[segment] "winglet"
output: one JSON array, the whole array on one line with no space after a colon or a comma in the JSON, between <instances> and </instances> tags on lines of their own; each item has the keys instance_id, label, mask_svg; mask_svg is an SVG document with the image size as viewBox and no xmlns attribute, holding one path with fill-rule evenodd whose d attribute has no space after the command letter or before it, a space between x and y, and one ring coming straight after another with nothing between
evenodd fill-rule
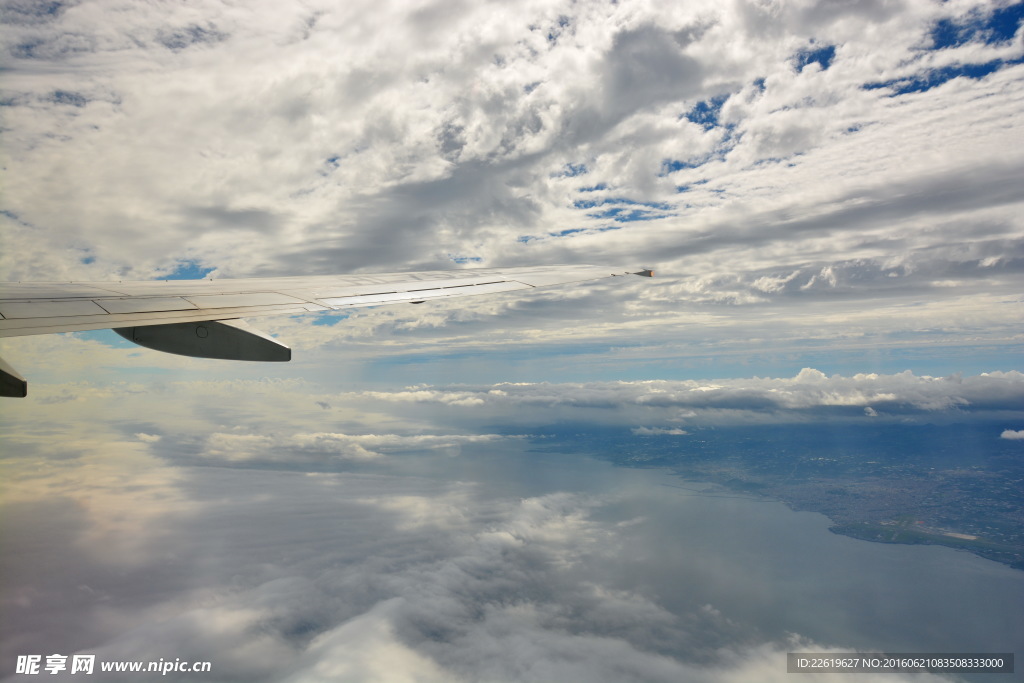
<instances>
[{"instance_id":1,"label":"winglet","mask_svg":"<svg viewBox=\"0 0 1024 683\"><path fill-rule=\"evenodd\" d=\"M654 273L653 269L648 269L646 268L638 272L632 273L639 276L649 277L653 277Z\"/></svg>"}]
</instances>

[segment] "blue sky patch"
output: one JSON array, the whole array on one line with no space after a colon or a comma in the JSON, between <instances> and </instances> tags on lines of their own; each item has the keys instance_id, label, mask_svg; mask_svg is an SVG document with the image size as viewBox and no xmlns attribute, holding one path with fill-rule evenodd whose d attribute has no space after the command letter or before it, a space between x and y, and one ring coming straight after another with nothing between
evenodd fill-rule
<instances>
[{"instance_id":1,"label":"blue sky patch","mask_svg":"<svg viewBox=\"0 0 1024 683\"><path fill-rule=\"evenodd\" d=\"M550 177L575 177L586 174L588 170L585 164L577 164L567 163L560 172L554 174Z\"/></svg>"},{"instance_id":2,"label":"blue sky patch","mask_svg":"<svg viewBox=\"0 0 1024 683\"><path fill-rule=\"evenodd\" d=\"M586 214L588 218L599 219L610 219L617 223L653 220L668 217L669 214L663 213L669 211L673 208L670 204L658 202L644 202L618 197L595 200L578 200L573 203L574 208L584 210L601 208L601 210L591 212Z\"/></svg>"},{"instance_id":3,"label":"blue sky patch","mask_svg":"<svg viewBox=\"0 0 1024 683\"><path fill-rule=\"evenodd\" d=\"M195 261L181 261L173 272L163 277L156 279L169 280L187 280L202 279L215 269L202 267Z\"/></svg>"},{"instance_id":4,"label":"blue sky patch","mask_svg":"<svg viewBox=\"0 0 1024 683\"><path fill-rule=\"evenodd\" d=\"M136 349L140 347L117 334L111 329L101 329L74 333L74 336L81 339L99 342L109 347L122 348L129 348Z\"/></svg>"},{"instance_id":5,"label":"blue sky patch","mask_svg":"<svg viewBox=\"0 0 1024 683\"><path fill-rule=\"evenodd\" d=\"M703 158L700 160L695 162L678 160L667 159L662 162L662 167L659 176L664 176L677 171L685 169L695 169L707 162L709 158Z\"/></svg>"},{"instance_id":6,"label":"blue sky patch","mask_svg":"<svg viewBox=\"0 0 1024 683\"><path fill-rule=\"evenodd\" d=\"M161 31L158 37L158 41L171 51L177 52L196 45L217 43L226 40L229 36L210 25L206 27L194 24L171 31Z\"/></svg>"},{"instance_id":7,"label":"blue sky patch","mask_svg":"<svg viewBox=\"0 0 1024 683\"><path fill-rule=\"evenodd\" d=\"M318 174L322 177L327 177L329 176L340 167L341 156L337 155L332 155L324 160L323 165L318 171Z\"/></svg>"},{"instance_id":8,"label":"blue sky patch","mask_svg":"<svg viewBox=\"0 0 1024 683\"><path fill-rule=\"evenodd\" d=\"M469 256L448 254L448 259L458 264L473 263L479 263L483 261L483 257L473 256Z\"/></svg>"},{"instance_id":9,"label":"blue sky patch","mask_svg":"<svg viewBox=\"0 0 1024 683\"><path fill-rule=\"evenodd\" d=\"M569 228L564 230L548 233L544 236L526 235L519 236L516 241L520 243L528 244L529 242L553 237L565 237L581 233L586 234L594 234L608 231L621 229L621 226L615 225L610 225L596 228L589 227L583 228Z\"/></svg>"},{"instance_id":10,"label":"blue sky patch","mask_svg":"<svg viewBox=\"0 0 1024 683\"><path fill-rule=\"evenodd\" d=\"M351 314L347 312L338 312L332 311L313 314L305 314L301 316L295 316L296 319L304 322L308 322L315 326L333 326L349 318Z\"/></svg>"},{"instance_id":11,"label":"blue sky patch","mask_svg":"<svg viewBox=\"0 0 1024 683\"><path fill-rule=\"evenodd\" d=\"M695 169L713 160L723 160L725 156L738 142L742 134L736 134L736 123L721 124L719 116L722 106L731 95L725 94L697 103L683 118L702 126L705 131L710 131L717 128L722 137L714 151L699 157L692 157L688 159L663 159L659 177L663 177L677 171L685 169Z\"/></svg>"},{"instance_id":12,"label":"blue sky patch","mask_svg":"<svg viewBox=\"0 0 1024 683\"><path fill-rule=\"evenodd\" d=\"M607 198L599 200L578 200L573 203L574 208L581 209L589 209L611 204L616 204L641 207L647 207L652 209L669 210L673 207L667 203L651 202L642 202L625 198Z\"/></svg>"},{"instance_id":13,"label":"blue sky patch","mask_svg":"<svg viewBox=\"0 0 1024 683\"><path fill-rule=\"evenodd\" d=\"M864 84L864 89L892 88L894 96L910 93L923 92L929 90L958 77L964 77L977 80L992 73L1009 64L1021 63L1020 59L1008 62L1000 59L980 64L966 64L954 65L926 71L907 79L902 79L884 82Z\"/></svg>"},{"instance_id":14,"label":"blue sky patch","mask_svg":"<svg viewBox=\"0 0 1024 683\"><path fill-rule=\"evenodd\" d=\"M724 94L699 102L692 107L684 116L687 120L702 126L705 130L709 130L719 125L719 115L722 106L731 94Z\"/></svg>"},{"instance_id":15,"label":"blue sky patch","mask_svg":"<svg viewBox=\"0 0 1024 683\"><path fill-rule=\"evenodd\" d=\"M728 153L734 148L741 138L742 134L733 135L735 127L732 123L724 127L725 132L720 142L714 151L701 157L695 157L687 160L671 159L663 159L659 177L663 177L680 170L687 169L696 169L714 160L723 161Z\"/></svg>"},{"instance_id":16,"label":"blue sky patch","mask_svg":"<svg viewBox=\"0 0 1024 683\"><path fill-rule=\"evenodd\" d=\"M589 218L604 219L609 218L614 221L622 223L627 222L654 220L669 217L665 214L649 212L641 209L621 207L613 207L605 210L586 214Z\"/></svg>"},{"instance_id":17,"label":"blue sky patch","mask_svg":"<svg viewBox=\"0 0 1024 683\"><path fill-rule=\"evenodd\" d=\"M708 179L703 179L701 180L695 181L687 185L681 185L676 187L676 191L679 193L683 193L691 190L698 186L707 184L709 182Z\"/></svg>"},{"instance_id":18,"label":"blue sky patch","mask_svg":"<svg viewBox=\"0 0 1024 683\"><path fill-rule=\"evenodd\" d=\"M608 189L606 183L600 183L593 186L579 188L577 192L589 192L602 191Z\"/></svg>"},{"instance_id":19,"label":"blue sky patch","mask_svg":"<svg viewBox=\"0 0 1024 683\"><path fill-rule=\"evenodd\" d=\"M549 43L553 45L557 43L558 39L562 34L564 29L570 26L571 22L570 17L563 15L559 15L557 22L557 27L552 27L547 34L546 38Z\"/></svg>"},{"instance_id":20,"label":"blue sky patch","mask_svg":"<svg viewBox=\"0 0 1024 683\"><path fill-rule=\"evenodd\" d=\"M580 233L597 233L620 229L620 226L609 225L607 226L596 228L573 228L547 234L552 237L563 237Z\"/></svg>"},{"instance_id":21,"label":"blue sky patch","mask_svg":"<svg viewBox=\"0 0 1024 683\"><path fill-rule=\"evenodd\" d=\"M810 64L815 63L819 64L822 70L826 70L830 67L835 56L836 47L832 45L821 47L810 47L797 53L794 58L797 71L801 71Z\"/></svg>"},{"instance_id":22,"label":"blue sky patch","mask_svg":"<svg viewBox=\"0 0 1024 683\"><path fill-rule=\"evenodd\" d=\"M14 3L12 7L4 9L11 15L7 18L14 19L19 19L28 23L37 18L52 18L58 16L68 3L58 0L53 0L48 2L40 1L29 3Z\"/></svg>"},{"instance_id":23,"label":"blue sky patch","mask_svg":"<svg viewBox=\"0 0 1024 683\"><path fill-rule=\"evenodd\" d=\"M996 9L989 14L974 11L961 21L947 18L936 21L929 34L934 50L960 46L976 40L989 44L1001 43L1013 38L1024 17L1024 2L1019 2L1008 6Z\"/></svg>"},{"instance_id":24,"label":"blue sky patch","mask_svg":"<svg viewBox=\"0 0 1024 683\"><path fill-rule=\"evenodd\" d=\"M49 99L56 104L71 106L80 108L85 107L88 103L88 99L84 96L78 93L61 90L56 90Z\"/></svg>"}]
</instances>

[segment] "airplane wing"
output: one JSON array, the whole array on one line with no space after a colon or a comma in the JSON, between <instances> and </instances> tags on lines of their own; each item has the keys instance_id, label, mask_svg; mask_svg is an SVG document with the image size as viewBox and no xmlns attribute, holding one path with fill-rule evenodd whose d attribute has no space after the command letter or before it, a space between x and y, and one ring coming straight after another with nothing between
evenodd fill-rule
<instances>
[{"instance_id":1,"label":"airplane wing","mask_svg":"<svg viewBox=\"0 0 1024 683\"><path fill-rule=\"evenodd\" d=\"M237 319L267 315L317 312L400 303L420 303L433 299L530 289L632 274L651 276L651 271L580 265L496 269L473 269L360 275L230 279L59 283L0 283L0 337L105 329L112 329L132 342L162 351L200 357L241 360L284 361L291 359L288 347ZM0 396L26 396L27 387L24 379L0 359Z\"/></svg>"}]
</instances>

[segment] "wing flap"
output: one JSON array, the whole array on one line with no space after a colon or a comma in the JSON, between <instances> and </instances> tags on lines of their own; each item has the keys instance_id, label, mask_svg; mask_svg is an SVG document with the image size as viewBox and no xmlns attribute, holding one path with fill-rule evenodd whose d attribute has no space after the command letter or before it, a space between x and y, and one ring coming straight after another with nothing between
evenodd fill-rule
<instances>
[{"instance_id":1,"label":"wing flap","mask_svg":"<svg viewBox=\"0 0 1024 683\"><path fill-rule=\"evenodd\" d=\"M253 293L224 294L189 296L186 299L202 309L218 309L223 308L254 307L284 304L299 304L306 303L304 300L278 292L257 292Z\"/></svg>"},{"instance_id":2,"label":"wing flap","mask_svg":"<svg viewBox=\"0 0 1024 683\"><path fill-rule=\"evenodd\" d=\"M200 308L193 303L181 297L145 297L139 298L105 299L98 302L108 313L115 314L140 313L187 310Z\"/></svg>"},{"instance_id":3,"label":"wing flap","mask_svg":"<svg viewBox=\"0 0 1024 683\"><path fill-rule=\"evenodd\" d=\"M108 312L92 300L59 300L57 301L25 302L0 302L0 312L6 320L100 315L104 315Z\"/></svg>"}]
</instances>

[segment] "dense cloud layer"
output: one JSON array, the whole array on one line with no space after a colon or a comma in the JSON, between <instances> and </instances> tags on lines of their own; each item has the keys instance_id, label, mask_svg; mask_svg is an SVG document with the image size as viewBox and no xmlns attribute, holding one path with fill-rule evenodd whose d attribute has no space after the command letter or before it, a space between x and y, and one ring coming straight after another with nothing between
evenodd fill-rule
<instances>
[{"instance_id":1,"label":"dense cloud layer","mask_svg":"<svg viewBox=\"0 0 1024 683\"><path fill-rule=\"evenodd\" d=\"M791 378L438 386L326 393L303 381L177 381L152 384L71 383L40 387L35 397L4 410L4 634L3 666L20 654L82 651L110 659L212 661L218 680L499 680L715 681L784 680L786 651L949 647L949 643L999 643L1021 626L1011 597L1022 589L1016 571L947 549L880 546L829 534L824 519L771 503L704 495L657 471L618 469L585 458L532 453L523 435L542 435L552 424L620 425L642 438L687 438L687 430L757 421L913 418L954 421L1019 413L1024 381L1018 372L945 378L899 375L827 376L810 368ZM69 346L105 359L126 351L70 338ZM922 621L946 624L940 633L916 629Z\"/></svg>"},{"instance_id":2,"label":"dense cloud layer","mask_svg":"<svg viewBox=\"0 0 1024 683\"><path fill-rule=\"evenodd\" d=\"M10 278L154 276L193 262L224 275L441 267L455 262L495 264L623 260L656 265L706 296L738 300L924 291L933 296L1000 289L1021 269L1020 193L1024 160L1010 141L1020 137L1021 38L1007 3L917 1L900 3L693 3L671 8L643 3L535 3L527 5L324 6L267 4L242 10L214 2L174 9L139 5L118 9L102 3L55 5L52 11L14 2L7 44L7 145L4 273Z\"/></svg>"},{"instance_id":3,"label":"dense cloud layer","mask_svg":"<svg viewBox=\"0 0 1024 683\"><path fill-rule=\"evenodd\" d=\"M823 520L770 503L685 492L665 473L618 469L583 458L533 457L518 440L446 436L310 434L302 432L302 416L280 413L262 426L248 422L248 407L224 411L182 431L184 406L151 417L144 433L123 399L118 423L88 430L75 401L51 405L48 416L80 436L40 440L46 420L18 419L22 436L5 433L4 571L4 667L19 654L84 651L104 660L211 660L217 681L490 680L704 681L785 680L785 652L880 648L897 641L925 650L948 642L1001 642L1018 621L1004 608L1021 589L1015 571L949 550L876 546L828 534ZM932 619L950 624L941 634L919 633L909 622ZM240 434L216 433L210 420L240 418ZM979 609L987 616L982 622L959 619ZM951 575L960 577L957 592L948 590ZM32 451L44 442L48 458Z\"/></svg>"},{"instance_id":4,"label":"dense cloud layer","mask_svg":"<svg viewBox=\"0 0 1024 683\"><path fill-rule=\"evenodd\" d=\"M1004 2L776 3L520 3L514 8L485 3L248 5L240 8L213 1L181 7L98 3L10 4L4 101L7 125L0 278L41 279L321 273L594 261L656 268L665 280L528 298L514 297L355 315L345 324L319 328L269 323L299 348L333 343L410 348L408 332L446 351L543 344L599 344L608 362L630 362L626 347L652 358L716 359L770 345L804 356L796 367L822 365L813 350L953 344L997 359L986 367L924 367L931 373L1006 369L1020 314L1022 151L1022 42L1018 4ZM912 366L842 367L844 371L896 371Z\"/></svg>"}]
</instances>

